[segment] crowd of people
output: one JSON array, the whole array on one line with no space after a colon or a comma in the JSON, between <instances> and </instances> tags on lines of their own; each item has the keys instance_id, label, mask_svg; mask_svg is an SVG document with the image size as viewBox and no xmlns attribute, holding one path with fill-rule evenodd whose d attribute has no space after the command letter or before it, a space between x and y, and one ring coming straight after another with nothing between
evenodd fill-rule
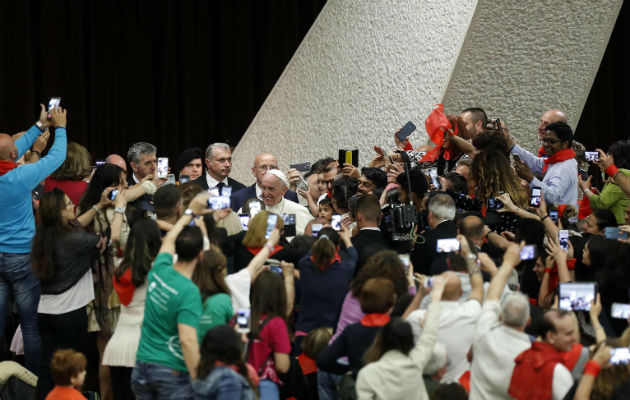
<instances>
[{"instance_id":1,"label":"crowd of people","mask_svg":"<svg viewBox=\"0 0 630 400\"><path fill-rule=\"evenodd\" d=\"M545 111L535 132L542 146L534 154L519 145L502 119L489 120L481 108L468 108L459 115L445 115L440 105L424 123L431 142L413 147L409 133L395 132L389 149L376 148L369 164L361 169L349 159L285 160L293 166L283 173L271 151L258 154L252 162L251 186L231 178L232 148L221 142L185 150L168 168L154 144L135 142L124 155L111 154L102 161L93 160L85 146L68 140L65 109L41 107L39 119L25 132L0 136L0 341L18 362L2 361L8 374L0 398L80 399L98 392L103 399L531 399L628 399L630 388L630 141L613 142L606 151L586 148L577 142L562 110ZM97 383L87 388L86 371L98 371Z\"/></svg>"}]
</instances>

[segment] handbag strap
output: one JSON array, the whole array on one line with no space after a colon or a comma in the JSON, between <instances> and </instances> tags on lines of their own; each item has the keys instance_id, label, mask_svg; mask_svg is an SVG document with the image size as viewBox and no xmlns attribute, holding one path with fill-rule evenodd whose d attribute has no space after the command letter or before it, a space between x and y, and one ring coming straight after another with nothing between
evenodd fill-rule
<instances>
[{"instance_id":1,"label":"handbag strap","mask_svg":"<svg viewBox=\"0 0 630 400\"><path fill-rule=\"evenodd\" d=\"M267 323L275 317L273 316L269 316L261 323L258 334L256 338L252 338L251 333L248 333L248 338L249 338L246 351L245 362L248 362L251 348L252 341L257 338L260 339L260 334L263 330ZM271 357L273 352L270 352L260 368L257 372L260 377L267 363Z\"/></svg>"}]
</instances>

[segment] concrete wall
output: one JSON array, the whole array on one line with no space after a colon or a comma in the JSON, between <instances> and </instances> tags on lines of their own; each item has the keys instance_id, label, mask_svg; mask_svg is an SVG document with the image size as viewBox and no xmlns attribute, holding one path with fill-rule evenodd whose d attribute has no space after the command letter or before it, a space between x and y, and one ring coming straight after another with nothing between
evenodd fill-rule
<instances>
[{"instance_id":1,"label":"concrete wall","mask_svg":"<svg viewBox=\"0 0 630 400\"><path fill-rule=\"evenodd\" d=\"M534 132L542 110L553 107L566 110L572 127L576 124L596 73L623 0L577 1L439 0L329 0L235 150L232 176L246 183L254 182L250 171L255 155L262 151L272 151L277 155L281 169L286 170L291 162L312 161L327 156L335 157L338 148L359 148L362 166L373 156L372 145L393 146L392 133L409 120L413 120L419 129L410 137L414 145L425 144L424 120L436 103L444 102L447 112L457 113L467 106L482 106L492 116L498 116L507 121L513 134L528 148L536 147Z\"/></svg>"}]
</instances>

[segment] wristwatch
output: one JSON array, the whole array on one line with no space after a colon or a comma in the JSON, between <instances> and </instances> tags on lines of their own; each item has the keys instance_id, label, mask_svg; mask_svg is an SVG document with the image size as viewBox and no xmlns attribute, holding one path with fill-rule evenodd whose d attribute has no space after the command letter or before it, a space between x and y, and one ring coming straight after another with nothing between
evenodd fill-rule
<instances>
[{"instance_id":1,"label":"wristwatch","mask_svg":"<svg viewBox=\"0 0 630 400\"><path fill-rule=\"evenodd\" d=\"M188 208L184 211L185 216L186 215L188 215L194 217L194 213L192 209Z\"/></svg>"},{"instance_id":2,"label":"wristwatch","mask_svg":"<svg viewBox=\"0 0 630 400\"><path fill-rule=\"evenodd\" d=\"M48 130L48 128L43 126L43 124L38 120L35 124L40 131L42 133Z\"/></svg>"},{"instance_id":3,"label":"wristwatch","mask_svg":"<svg viewBox=\"0 0 630 400\"><path fill-rule=\"evenodd\" d=\"M123 214L125 213L125 208L120 207L116 207L114 210L114 213L118 213Z\"/></svg>"}]
</instances>

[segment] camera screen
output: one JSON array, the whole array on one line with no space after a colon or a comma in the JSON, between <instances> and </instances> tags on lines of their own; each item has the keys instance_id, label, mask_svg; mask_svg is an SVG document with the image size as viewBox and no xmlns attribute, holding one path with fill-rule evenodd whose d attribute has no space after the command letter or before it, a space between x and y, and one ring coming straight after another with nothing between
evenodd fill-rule
<instances>
[{"instance_id":1,"label":"camera screen","mask_svg":"<svg viewBox=\"0 0 630 400\"><path fill-rule=\"evenodd\" d=\"M615 348L611 349L611 354L610 363L614 365L622 364L626 364L630 363L630 348L620 347L622 348Z\"/></svg>"},{"instance_id":2,"label":"camera screen","mask_svg":"<svg viewBox=\"0 0 630 400\"><path fill-rule=\"evenodd\" d=\"M616 227L605 227L605 237L608 239L627 239L627 232L624 232L620 229Z\"/></svg>"},{"instance_id":3,"label":"camera screen","mask_svg":"<svg viewBox=\"0 0 630 400\"><path fill-rule=\"evenodd\" d=\"M596 151L587 151L584 153L586 161L592 162L596 162L599 161L599 153Z\"/></svg>"},{"instance_id":4,"label":"camera screen","mask_svg":"<svg viewBox=\"0 0 630 400\"><path fill-rule=\"evenodd\" d=\"M340 231L341 227L341 215L336 214L332 216L331 225L334 230L339 231Z\"/></svg>"},{"instance_id":5,"label":"camera screen","mask_svg":"<svg viewBox=\"0 0 630 400\"><path fill-rule=\"evenodd\" d=\"M49 111L55 108L57 108L59 107L61 98L59 97L53 97L49 99L48 111Z\"/></svg>"},{"instance_id":6,"label":"camera screen","mask_svg":"<svg viewBox=\"0 0 630 400\"><path fill-rule=\"evenodd\" d=\"M281 266L277 265L272 265L269 267L271 272L275 273L280 274L282 273L282 269Z\"/></svg>"},{"instance_id":7,"label":"camera screen","mask_svg":"<svg viewBox=\"0 0 630 400\"><path fill-rule=\"evenodd\" d=\"M488 209L491 210L498 210L503 208L504 204L499 200L495 198L489 198L488 201Z\"/></svg>"},{"instance_id":8,"label":"camera screen","mask_svg":"<svg viewBox=\"0 0 630 400\"><path fill-rule=\"evenodd\" d=\"M569 234L567 230L560 230L558 235L560 247L565 251L569 251Z\"/></svg>"},{"instance_id":9,"label":"camera screen","mask_svg":"<svg viewBox=\"0 0 630 400\"><path fill-rule=\"evenodd\" d=\"M238 330L249 330L249 323L251 310L249 309L239 309L237 313L236 321L237 325Z\"/></svg>"},{"instance_id":10,"label":"camera screen","mask_svg":"<svg viewBox=\"0 0 630 400\"><path fill-rule=\"evenodd\" d=\"M247 231L250 219L250 216L247 214L239 214L239 217L241 225L243 230Z\"/></svg>"},{"instance_id":11,"label":"camera screen","mask_svg":"<svg viewBox=\"0 0 630 400\"><path fill-rule=\"evenodd\" d=\"M249 216L253 218L257 213L261 211L261 204L258 202L253 202L249 203Z\"/></svg>"},{"instance_id":12,"label":"camera screen","mask_svg":"<svg viewBox=\"0 0 630 400\"><path fill-rule=\"evenodd\" d=\"M559 288L559 308L565 310L574 310L589 311L591 307L591 303L595 298L595 282L587 282L585 283L560 283Z\"/></svg>"},{"instance_id":13,"label":"camera screen","mask_svg":"<svg viewBox=\"0 0 630 400\"><path fill-rule=\"evenodd\" d=\"M220 209L224 209L229 208L231 203L230 201L230 197L228 196L216 196L208 198L208 203L210 208L214 210Z\"/></svg>"},{"instance_id":14,"label":"camera screen","mask_svg":"<svg viewBox=\"0 0 630 400\"><path fill-rule=\"evenodd\" d=\"M267 227L265 235L265 238L269 238L271 234L276 227L277 221L277 217L279 217L275 214L272 214L268 216L267 223Z\"/></svg>"},{"instance_id":15,"label":"camera screen","mask_svg":"<svg viewBox=\"0 0 630 400\"><path fill-rule=\"evenodd\" d=\"M320 223L316 223L318 224L314 224L311 226L312 234L313 236L317 236L317 235L322 228L323 225Z\"/></svg>"},{"instance_id":16,"label":"camera screen","mask_svg":"<svg viewBox=\"0 0 630 400\"><path fill-rule=\"evenodd\" d=\"M438 239L437 242L437 246L436 251L439 253L444 253L453 252L459 250L460 246L460 245L459 241L455 238L451 238L453 239Z\"/></svg>"},{"instance_id":17,"label":"camera screen","mask_svg":"<svg viewBox=\"0 0 630 400\"><path fill-rule=\"evenodd\" d=\"M626 319L630 318L630 304L613 303L611 307L611 316L614 318L622 319Z\"/></svg>"},{"instance_id":18,"label":"camera screen","mask_svg":"<svg viewBox=\"0 0 630 400\"><path fill-rule=\"evenodd\" d=\"M282 214L283 221L285 225L295 225L296 223L296 214Z\"/></svg>"},{"instance_id":19,"label":"camera screen","mask_svg":"<svg viewBox=\"0 0 630 400\"><path fill-rule=\"evenodd\" d=\"M521 260L530 260L535 258L536 249L534 245L526 245L521 249L520 256Z\"/></svg>"},{"instance_id":20,"label":"camera screen","mask_svg":"<svg viewBox=\"0 0 630 400\"><path fill-rule=\"evenodd\" d=\"M166 178L168 174L168 158L164 158L160 157L159 159L158 157L157 173L158 177L162 178Z\"/></svg>"}]
</instances>

